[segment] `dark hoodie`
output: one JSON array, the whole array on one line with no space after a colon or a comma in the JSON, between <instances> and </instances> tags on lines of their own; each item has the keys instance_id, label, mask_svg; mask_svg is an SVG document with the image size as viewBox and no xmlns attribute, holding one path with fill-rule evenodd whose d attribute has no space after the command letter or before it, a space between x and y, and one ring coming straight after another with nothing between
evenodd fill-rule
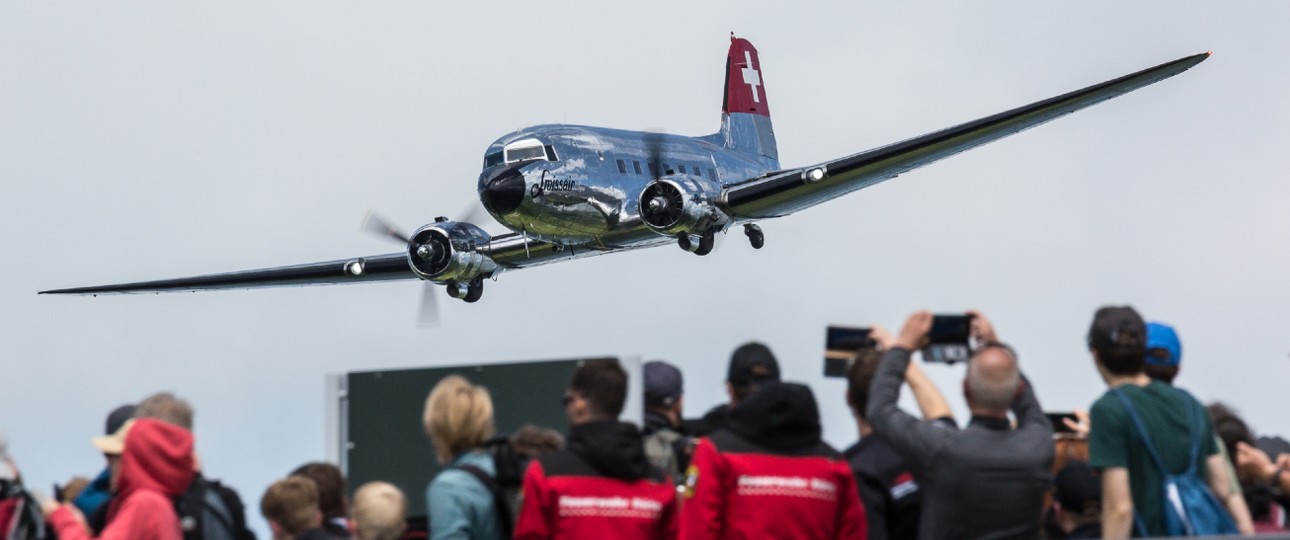
<instances>
[{"instance_id":1,"label":"dark hoodie","mask_svg":"<svg viewBox=\"0 0 1290 540\"><path fill-rule=\"evenodd\" d=\"M867 536L867 523L850 467L839 453L822 441L818 408L809 387L792 383L767 383L732 410L728 427L698 442L686 480L686 510L683 520L683 536L688 539L751 538L849 539L862 540Z\"/></svg>"},{"instance_id":2,"label":"dark hoodie","mask_svg":"<svg viewBox=\"0 0 1290 540\"><path fill-rule=\"evenodd\" d=\"M677 533L677 510L675 492L670 481L646 461L641 434L634 425L612 421L598 421L575 426L567 439L567 447L533 461L526 472L523 482L523 502L515 531L516 539L577 538L613 538L634 539L675 538Z\"/></svg>"},{"instance_id":3,"label":"dark hoodie","mask_svg":"<svg viewBox=\"0 0 1290 540\"><path fill-rule=\"evenodd\" d=\"M179 520L174 510L173 500L184 492L194 476L193 438L187 430L152 419L137 419L126 437L116 492L108 510L108 523L98 538L116 540L180 540L182 536ZM70 508L62 507L50 515L50 522L61 540L78 540L92 538L79 523Z\"/></svg>"}]
</instances>

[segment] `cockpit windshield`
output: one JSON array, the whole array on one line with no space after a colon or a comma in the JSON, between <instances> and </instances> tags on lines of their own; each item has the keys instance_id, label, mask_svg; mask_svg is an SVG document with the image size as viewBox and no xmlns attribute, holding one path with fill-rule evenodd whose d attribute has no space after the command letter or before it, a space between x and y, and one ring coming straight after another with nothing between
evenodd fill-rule
<instances>
[{"instance_id":1,"label":"cockpit windshield","mask_svg":"<svg viewBox=\"0 0 1290 540\"><path fill-rule=\"evenodd\" d=\"M537 160L558 161L553 145L545 145L538 139L528 138L509 143L501 150L485 154L484 165L485 169L499 165L517 163Z\"/></svg>"}]
</instances>

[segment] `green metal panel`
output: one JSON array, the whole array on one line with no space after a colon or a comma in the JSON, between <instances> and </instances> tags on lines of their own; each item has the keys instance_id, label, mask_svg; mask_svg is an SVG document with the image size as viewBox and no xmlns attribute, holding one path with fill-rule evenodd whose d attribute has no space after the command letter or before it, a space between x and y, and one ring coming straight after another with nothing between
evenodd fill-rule
<instances>
[{"instance_id":1,"label":"green metal panel","mask_svg":"<svg viewBox=\"0 0 1290 540\"><path fill-rule=\"evenodd\" d=\"M441 469L422 423L425 400L433 386L449 374L458 374L489 389L494 405L497 433L509 433L527 423L567 432L567 422L560 401L576 367L586 359L564 360L381 371L353 372L347 374L346 417L348 444L344 451L350 492L367 481L381 480L395 484L407 495L409 516L423 516L426 510L425 490L429 482Z\"/></svg>"}]
</instances>

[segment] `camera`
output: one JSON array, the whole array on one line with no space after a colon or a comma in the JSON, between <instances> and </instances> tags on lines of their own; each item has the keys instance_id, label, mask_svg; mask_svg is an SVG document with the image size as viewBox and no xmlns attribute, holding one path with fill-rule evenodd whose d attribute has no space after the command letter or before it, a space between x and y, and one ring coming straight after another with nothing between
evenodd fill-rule
<instances>
[{"instance_id":1,"label":"camera","mask_svg":"<svg viewBox=\"0 0 1290 540\"><path fill-rule=\"evenodd\" d=\"M871 328L863 328L828 326L826 333L826 341L824 361L824 377L845 378L849 369L855 358L856 352L863 349L874 348L878 344L871 338Z\"/></svg>"},{"instance_id":2,"label":"camera","mask_svg":"<svg viewBox=\"0 0 1290 540\"><path fill-rule=\"evenodd\" d=\"M967 361L971 355L970 343L972 315L968 314L961 315L934 315L931 328L928 335L930 343L922 349L924 362L952 364Z\"/></svg>"}]
</instances>

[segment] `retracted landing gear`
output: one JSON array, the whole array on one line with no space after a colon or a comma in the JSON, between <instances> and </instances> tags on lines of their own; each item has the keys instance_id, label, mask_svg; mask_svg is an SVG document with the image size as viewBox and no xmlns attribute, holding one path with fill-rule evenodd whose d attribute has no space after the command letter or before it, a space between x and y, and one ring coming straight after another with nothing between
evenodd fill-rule
<instances>
[{"instance_id":1,"label":"retracted landing gear","mask_svg":"<svg viewBox=\"0 0 1290 540\"><path fill-rule=\"evenodd\" d=\"M700 256L704 256L710 253L714 247L715 241L713 232L708 232L701 235L692 235L680 232L677 236L680 248L686 251Z\"/></svg>"},{"instance_id":2,"label":"retracted landing gear","mask_svg":"<svg viewBox=\"0 0 1290 540\"><path fill-rule=\"evenodd\" d=\"M749 239L751 246L755 249L761 249L764 245L765 240L764 235L760 227L754 224L744 224L744 233Z\"/></svg>"},{"instance_id":3,"label":"retracted landing gear","mask_svg":"<svg viewBox=\"0 0 1290 540\"><path fill-rule=\"evenodd\" d=\"M476 302L482 297L483 291L483 276L478 276L468 283L462 283L454 281L450 281L446 283L447 292L451 297L463 300L468 303L472 303Z\"/></svg>"}]
</instances>

